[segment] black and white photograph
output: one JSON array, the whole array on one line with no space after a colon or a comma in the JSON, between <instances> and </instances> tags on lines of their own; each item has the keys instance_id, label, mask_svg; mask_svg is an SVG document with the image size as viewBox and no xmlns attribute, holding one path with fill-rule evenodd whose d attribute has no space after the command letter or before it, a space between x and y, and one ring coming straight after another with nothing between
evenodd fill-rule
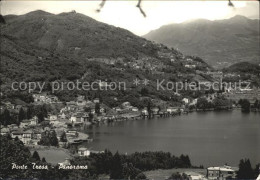
<instances>
[{"instance_id":1,"label":"black and white photograph","mask_svg":"<svg viewBox=\"0 0 260 180\"><path fill-rule=\"evenodd\" d=\"M260 180L260 51L259 0L74 0L0 0L0 7L0 180L78 180L201 180Z\"/></svg>"}]
</instances>

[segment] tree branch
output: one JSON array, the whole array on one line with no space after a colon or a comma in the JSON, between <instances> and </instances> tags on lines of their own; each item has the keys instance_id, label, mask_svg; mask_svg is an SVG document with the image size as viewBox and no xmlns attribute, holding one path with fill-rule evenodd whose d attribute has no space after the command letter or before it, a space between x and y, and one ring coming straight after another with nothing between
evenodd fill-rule
<instances>
[{"instance_id":1,"label":"tree branch","mask_svg":"<svg viewBox=\"0 0 260 180\"><path fill-rule=\"evenodd\" d=\"M145 18L146 16L146 15L141 6L141 1L143 0L138 0L138 3L136 7L138 7L141 13ZM95 11L100 12L101 10L104 6L106 2L106 0L102 0L102 1L99 6L99 8Z\"/></svg>"},{"instance_id":2,"label":"tree branch","mask_svg":"<svg viewBox=\"0 0 260 180\"><path fill-rule=\"evenodd\" d=\"M104 6L106 2L106 0L102 0L102 1L99 6L99 8L95 11L100 12L101 10Z\"/></svg>"},{"instance_id":3,"label":"tree branch","mask_svg":"<svg viewBox=\"0 0 260 180\"><path fill-rule=\"evenodd\" d=\"M234 7L234 4L230 1L232 0L228 0L228 6Z\"/></svg>"},{"instance_id":4,"label":"tree branch","mask_svg":"<svg viewBox=\"0 0 260 180\"><path fill-rule=\"evenodd\" d=\"M138 0L138 3L136 7L138 7L143 16L146 17L146 15L141 6L141 1L143 0Z\"/></svg>"}]
</instances>

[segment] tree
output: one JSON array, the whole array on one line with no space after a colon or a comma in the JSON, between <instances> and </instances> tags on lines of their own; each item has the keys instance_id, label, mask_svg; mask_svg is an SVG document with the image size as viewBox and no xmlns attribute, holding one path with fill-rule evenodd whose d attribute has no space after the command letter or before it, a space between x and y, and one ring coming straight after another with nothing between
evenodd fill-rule
<instances>
[{"instance_id":1,"label":"tree","mask_svg":"<svg viewBox=\"0 0 260 180\"><path fill-rule=\"evenodd\" d=\"M149 101L147 105L147 109L149 118L151 118L151 112L152 114L151 106L151 102Z\"/></svg>"},{"instance_id":2,"label":"tree","mask_svg":"<svg viewBox=\"0 0 260 180\"><path fill-rule=\"evenodd\" d=\"M99 115L100 113L100 105L101 104L97 103L95 105L95 113Z\"/></svg>"},{"instance_id":3,"label":"tree","mask_svg":"<svg viewBox=\"0 0 260 180\"><path fill-rule=\"evenodd\" d=\"M57 136L55 131L54 130L50 132L50 145L53 146L58 146L58 141Z\"/></svg>"},{"instance_id":4,"label":"tree","mask_svg":"<svg viewBox=\"0 0 260 180\"><path fill-rule=\"evenodd\" d=\"M46 160L44 156L42 159L43 164L44 163L46 163Z\"/></svg>"},{"instance_id":5,"label":"tree","mask_svg":"<svg viewBox=\"0 0 260 180\"><path fill-rule=\"evenodd\" d=\"M230 104L229 100L222 97L218 97L213 100L213 105L215 109L226 109L226 108L230 107Z\"/></svg>"},{"instance_id":6,"label":"tree","mask_svg":"<svg viewBox=\"0 0 260 180\"><path fill-rule=\"evenodd\" d=\"M38 115L37 113L38 122L40 123L44 121L45 120L44 115L41 111Z\"/></svg>"},{"instance_id":7,"label":"tree","mask_svg":"<svg viewBox=\"0 0 260 180\"><path fill-rule=\"evenodd\" d=\"M242 109L241 108L242 112L250 112L250 103L248 99L240 99L238 103L240 104Z\"/></svg>"},{"instance_id":8,"label":"tree","mask_svg":"<svg viewBox=\"0 0 260 180\"><path fill-rule=\"evenodd\" d=\"M197 108L199 109L203 109L203 110L207 109L212 108L212 104L209 102L208 102L206 98L199 98L197 102Z\"/></svg>"},{"instance_id":9,"label":"tree","mask_svg":"<svg viewBox=\"0 0 260 180\"><path fill-rule=\"evenodd\" d=\"M58 141L56 133L53 129L52 131L46 131L42 133L41 140L39 142L40 145L49 146L58 146Z\"/></svg>"},{"instance_id":10,"label":"tree","mask_svg":"<svg viewBox=\"0 0 260 180\"><path fill-rule=\"evenodd\" d=\"M121 179L125 178L123 176L123 169L122 165L121 158L118 152L116 152L112 159L110 171L110 179Z\"/></svg>"},{"instance_id":11,"label":"tree","mask_svg":"<svg viewBox=\"0 0 260 180\"><path fill-rule=\"evenodd\" d=\"M32 111L32 107L30 105L27 109L26 115L27 117L27 119L31 119L33 116Z\"/></svg>"},{"instance_id":12,"label":"tree","mask_svg":"<svg viewBox=\"0 0 260 180\"><path fill-rule=\"evenodd\" d=\"M254 172L251 166L250 160L248 159L242 159L241 161L240 159L239 168L239 169L237 173L237 178L240 179L253 179L254 177Z\"/></svg>"},{"instance_id":13,"label":"tree","mask_svg":"<svg viewBox=\"0 0 260 180\"><path fill-rule=\"evenodd\" d=\"M62 132L60 139L61 142L67 142L66 133L64 132Z\"/></svg>"},{"instance_id":14,"label":"tree","mask_svg":"<svg viewBox=\"0 0 260 180\"><path fill-rule=\"evenodd\" d=\"M173 173L168 179L169 180L174 180L178 179L179 180L187 180L190 178L185 174L180 174L178 171L177 173Z\"/></svg>"},{"instance_id":15,"label":"tree","mask_svg":"<svg viewBox=\"0 0 260 180\"><path fill-rule=\"evenodd\" d=\"M6 126L12 123L11 121L12 121L9 110L5 109L3 113L2 115L1 113L1 124L5 126Z\"/></svg>"},{"instance_id":16,"label":"tree","mask_svg":"<svg viewBox=\"0 0 260 180\"><path fill-rule=\"evenodd\" d=\"M94 117L92 113L90 111L89 115L89 119L91 123L92 122Z\"/></svg>"},{"instance_id":17,"label":"tree","mask_svg":"<svg viewBox=\"0 0 260 180\"><path fill-rule=\"evenodd\" d=\"M6 22L2 15L0 15L0 23L6 24Z\"/></svg>"},{"instance_id":18,"label":"tree","mask_svg":"<svg viewBox=\"0 0 260 180\"><path fill-rule=\"evenodd\" d=\"M184 164L184 166L189 167L191 166L191 163L188 155L186 155L186 156L182 154L180 157L181 161L182 160Z\"/></svg>"},{"instance_id":19,"label":"tree","mask_svg":"<svg viewBox=\"0 0 260 180\"><path fill-rule=\"evenodd\" d=\"M260 107L260 103L257 99L254 103L253 107L257 109L259 109Z\"/></svg>"},{"instance_id":20,"label":"tree","mask_svg":"<svg viewBox=\"0 0 260 180\"><path fill-rule=\"evenodd\" d=\"M44 117L47 118L48 114L48 113L47 109L46 104L43 104L41 107L41 111Z\"/></svg>"},{"instance_id":21,"label":"tree","mask_svg":"<svg viewBox=\"0 0 260 180\"><path fill-rule=\"evenodd\" d=\"M140 173L134 178L138 180L144 179L148 179L147 178L144 173Z\"/></svg>"},{"instance_id":22,"label":"tree","mask_svg":"<svg viewBox=\"0 0 260 180\"><path fill-rule=\"evenodd\" d=\"M132 163L127 163L123 164L123 173L124 179L134 179L138 176L137 175L141 173L142 172L138 169L134 167Z\"/></svg>"},{"instance_id":23,"label":"tree","mask_svg":"<svg viewBox=\"0 0 260 180\"><path fill-rule=\"evenodd\" d=\"M34 151L33 156L32 154L33 161L37 162L41 160L39 155L37 151Z\"/></svg>"},{"instance_id":24,"label":"tree","mask_svg":"<svg viewBox=\"0 0 260 180\"><path fill-rule=\"evenodd\" d=\"M258 164L257 164L254 170L255 178L254 176L255 180L259 175L260 173L260 163Z\"/></svg>"},{"instance_id":25,"label":"tree","mask_svg":"<svg viewBox=\"0 0 260 180\"><path fill-rule=\"evenodd\" d=\"M0 163L0 169L1 169L0 173L0 177L4 179L23 179L27 178L25 172L27 170L20 170L18 171L14 169L12 169L12 163L14 163L18 165L28 165L30 162L31 154L28 148L23 145L23 143L19 140L13 140L8 138L8 137L0 135L0 150L1 154Z\"/></svg>"},{"instance_id":26,"label":"tree","mask_svg":"<svg viewBox=\"0 0 260 180\"><path fill-rule=\"evenodd\" d=\"M140 94L143 96L147 96L149 93L148 89L144 87L144 88L141 89Z\"/></svg>"},{"instance_id":27,"label":"tree","mask_svg":"<svg viewBox=\"0 0 260 180\"><path fill-rule=\"evenodd\" d=\"M18 121L20 122L25 119L26 119L26 115L24 110L22 109L24 108L20 108L18 116Z\"/></svg>"}]
</instances>

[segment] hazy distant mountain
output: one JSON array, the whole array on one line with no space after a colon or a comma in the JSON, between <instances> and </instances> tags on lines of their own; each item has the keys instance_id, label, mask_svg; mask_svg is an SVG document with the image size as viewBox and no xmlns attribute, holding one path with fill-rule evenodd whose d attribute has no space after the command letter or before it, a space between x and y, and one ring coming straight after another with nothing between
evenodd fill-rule
<instances>
[{"instance_id":1,"label":"hazy distant mountain","mask_svg":"<svg viewBox=\"0 0 260 180\"><path fill-rule=\"evenodd\" d=\"M230 66L223 69L224 72L231 73L248 73L256 75L259 75L260 73L260 63L259 65L247 62L238 62L240 63L236 63Z\"/></svg>"},{"instance_id":2,"label":"hazy distant mountain","mask_svg":"<svg viewBox=\"0 0 260 180\"><path fill-rule=\"evenodd\" d=\"M158 29L151 32L144 36L146 38L172 47L177 48L185 54L189 54L199 56L204 59L208 63L217 67L225 67L234 63L244 61L255 62L259 62L260 53L259 52L259 20L255 20L249 19L243 16L236 16L230 19L213 21L201 19L186 22L178 24L165 25Z\"/></svg>"}]
</instances>

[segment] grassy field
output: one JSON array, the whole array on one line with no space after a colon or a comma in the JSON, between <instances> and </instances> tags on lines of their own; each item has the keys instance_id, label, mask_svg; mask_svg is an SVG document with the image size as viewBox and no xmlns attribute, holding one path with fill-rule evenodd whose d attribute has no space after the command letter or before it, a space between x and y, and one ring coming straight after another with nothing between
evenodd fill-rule
<instances>
[{"instance_id":1,"label":"grassy field","mask_svg":"<svg viewBox=\"0 0 260 180\"><path fill-rule=\"evenodd\" d=\"M40 157L41 158L45 157L45 158L48 163L55 164L59 163L64 162L65 158L70 158L71 156L68 150L62 148L52 147L48 147L36 146L32 148L30 148L30 150L32 154L35 150L39 153Z\"/></svg>"},{"instance_id":2,"label":"grassy field","mask_svg":"<svg viewBox=\"0 0 260 180\"><path fill-rule=\"evenodd\" d=\"M161 170L162 169L158 170L148 171L144 172L144 173L148 179L153 180L153 179L156 180L164 180L168 178L172 174L177 172L182 173L196 174L200 174L205 176L206 174L206 169L177 169Z\"/></svg>"}]
</instances>

